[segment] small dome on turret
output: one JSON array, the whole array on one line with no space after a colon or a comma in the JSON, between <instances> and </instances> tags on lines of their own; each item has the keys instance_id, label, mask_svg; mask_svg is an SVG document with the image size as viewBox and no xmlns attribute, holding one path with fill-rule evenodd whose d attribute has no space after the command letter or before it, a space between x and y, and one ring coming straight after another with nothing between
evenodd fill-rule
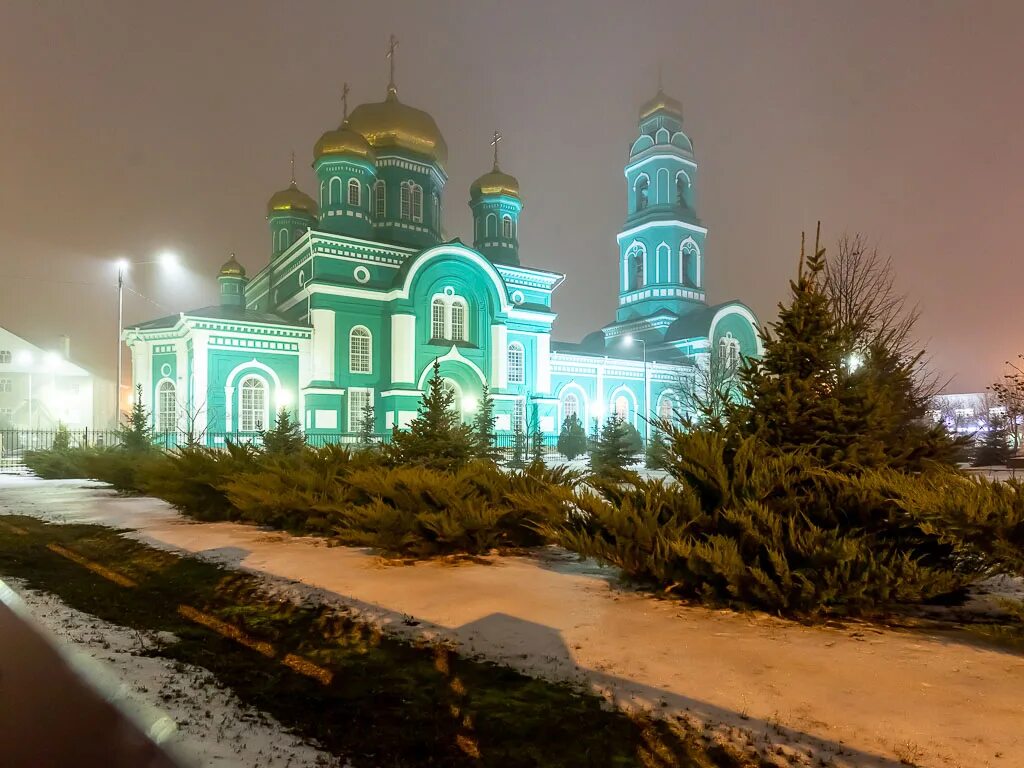
<instances>
[{"instance_id":1,"label":"small dome on turret","mask_svg":"<svg viewBox=\"0 0 1024 768\"><path fill-rule=\"evenodd\" d=\"M351 129L347 119L339 128L324 133L317 142L314 148L314 162L326 156L348 156L371 161L375 161L375 152L364 136Z\"/></svg>"},{"instance_id":2,"label":"small dome on turret","mask_svg":"<svg viewBox=\"0 0 1024 768\"><path fill-rule=\"evenodd\" d=\"M315 218L318 216L318 206L312 198L298 188L296 183L293 179L289 187L272 195L267 205L268 216L280 212L301 212Z\"/></svg>"},{"instance_id":3,"label":"small dome on turret","mask_svg":"<svg viewBox=\"0 0 1024 768\"><path fill-rule=\"evenodd\" d=\"M219 277L233 277L244 278L246 274L245 268L237 261L234 254L232 254L228 261L220 268Z\"/></svg>"},{"instance_id":4,"label":"small dome on turret","mask_svg":"<svg viewBox=\"0 0 1024 768\"><path fill-rule=\"evenodd\" d=\"M507 195L516 198L520 198L520 189L518 180L514 177L501 171L496 164L492 170L478 178L471 186L471 196L474 200L486 195Z\"/></svg>"},{"instance_id":5,"label":"small dome on turret","mask_svg":"<svg viewBox=\"0 0 1024 768\"><path fill-rule=\"evenodd\" d=\"M655 97L649 100L643 104L640 110L639 117L641 121L646 119L659 112L664 112L673 116L682 122L682 105L680 101L665 94L660 87Z\"/></svg>"}]
</instances>

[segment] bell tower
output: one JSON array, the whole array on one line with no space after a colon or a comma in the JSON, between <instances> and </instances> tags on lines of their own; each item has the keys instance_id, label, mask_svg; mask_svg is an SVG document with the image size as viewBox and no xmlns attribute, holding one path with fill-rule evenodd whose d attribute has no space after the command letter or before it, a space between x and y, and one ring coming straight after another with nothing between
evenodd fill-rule
<instances>
[{"instance_id":1,"label":"bell tower","mask_svg":"<svg viewBox=\"0 0 1024 768\"><path fill-rule=\"evenodd\" d=\"M492 170L478 178L472 185L470 205L474 221L474 247L494 262L519 265L518 236L519 219L523 204L521 200L518 179L501 171L498 162L498 144L502 138L499 132L495 131L493 140L494 158Z\"/></svg>"}]
</instances>

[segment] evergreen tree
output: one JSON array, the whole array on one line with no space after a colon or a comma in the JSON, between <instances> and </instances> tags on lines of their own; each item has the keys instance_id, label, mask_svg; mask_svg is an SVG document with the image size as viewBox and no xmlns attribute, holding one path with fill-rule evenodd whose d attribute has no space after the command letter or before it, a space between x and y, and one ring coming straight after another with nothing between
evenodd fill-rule
<instances>
[{"instance_id":1,"label":"evergreen tree","mask_svg":"<svg viewBox=\"0 0 1024 768\"><path fill-rule=\"evenodd\" d=\"M484 382L478 408L473 421L474 454L476 458L492 461L497 459L498 453L495 447L495 430L494 401L490 394L488 385Z\"/></svg>"},{"instance_id":2,"label":"evergreen tree","mask_svg":"<svg viewBox=\"0 0 1024 768\"><path fill-rule=\"evenodd\" d=\"M375 443L375 413L373 405L368 399L365 404L359 421L357 433L357 443L361 446L366 447Z\"/></svg>"},{"instance_id":3,"label":"evergreen tree","mask_svg":"<svg viewBox=\"0 0 1024 768\"><path fill-rule=\"evenodd\" d=\"M1013 454L1010 432L1005 418L997 416L992 418L984 435L978 443L972 464L977 467L984 466L1005 466Z\"/></svg>"},{"instance_id":4,"label":"evergreen tree","mask_svg":"<svg viewBox=\"0 0 1024 768\"><path fill-rule=\"evenodd\" d=\"M273 455L286 455L301 452L305 446L305 441L298 423L292 417L287 408L282 407L277 414L274 428L268 431L260 430L259 434L266 452Z\"/></svg>"},{"instance_id":5,"label":"evergreen tree","mask_svg":"<svg viewBox=\"0 0 1024 768\"><path fill-rule=\"evenodd\" d=\"M52 444L52 450L58 452L66 452L70 450L70 435L66 425L62 421L58 421Z\"/></svg>"},{"instance_id":6,"label":"evergreen tree","mask_svg":"<svg viewBox=\"0 0 1024 768\"><path fill-rule=\"evenodd\" d=\"M143 394L142 385L138 384L136 390L136 397L132 407L125 421L119 430L119 436L122 446L128 451L134 453L144 453L154 449L153 440L153 430L150 423L150 416L143 404Z\"/></svg>"},{"instance_id":7,"label":"evergreen tree","mask_svg":"<svg viewBox=\"0 0 1024 768\"><path fill-rule=\"evenodd\" d=\"M591 450L590 461L592 471L599 475L614 479L624 476L627 468L637 463L636 455L642 447L642 440L634 427L616 414L612 414L605 422Z\"/></svg>"},{"instance_id":8,"label":"evergreen tree","mask_svg":"<svg viewBox=\"0 0 1024 768\"><path fill-rule=\"evenodd\" d=\"M575 413L565 416L558 439L557 449L567 459L571 461L587 451L587 436L579 417Z\"/></svg>"},{"instance_id":9,"label":"evergreen tree","mask_svg":"<svg viewBox=\"0 0 1024 768\"><path fill-rule=\"evenodd\" d=\"M537 467L543 467L545 449L544 436L539 425L539 416L537 404L532 404L532 427L530 437L530 465Z\"/></svg>"},{"instance_id":10,"label":"evergreen tree","mask_svg":"<svg viewBox=\"0 0 1024 768\"><path fill-rule=\"evenodd\" d=\"M645 452L645 466L649 469L665 469L668 464L668 457L669 447L668 440L662 430L654 427L652 434L647 444Z\"/></svg>"},{"instance_id":11,"label":"evergreen tree","mask_svg":"<svg viewBox=\"0 0 1024 768\"><path fill-rule=\"evenodd\" d=\"M475 443L471 426L462 423L461 415L455 406L454 392L446 387L440 373L440 362L435 360L427 391L422 398L417 416L408 426L407 430L395 429L390 449L391 456L399 462L443 469L456 469L472 459Z\"/></svg>"},{"instance_id":12,"label":"evergreen tree","mask_svg":"<svg viewBox=\"0 0 1024 768\"><path fill-rule=\"evenodd\" d=\"M525 459L527 451L527 439L525 430L522 421L514 416L514 420L512 438L512 456L509 462L509 466L516 468L522 468L526 464Z\"/></svg>"}]
</instances>

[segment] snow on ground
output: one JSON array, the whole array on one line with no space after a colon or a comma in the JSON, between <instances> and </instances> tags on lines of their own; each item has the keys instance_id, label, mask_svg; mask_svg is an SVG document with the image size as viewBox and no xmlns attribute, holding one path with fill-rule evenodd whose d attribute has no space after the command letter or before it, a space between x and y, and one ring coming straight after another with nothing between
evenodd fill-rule
<instances>
[{"instance_id":1,"label":"snow on ground","mask_svg":"<svg viewBox=\"0 0 1024 768\"><path fill-rule=\"evenodd\" d=\"M159 712L173 720L177 728L161 742L186 765L198 768L325 768L339 766L338 760L291 733L274 719L244 704L229 690L221 686L208 670L179 662L141 654L161 643L175 642L174 636L167 633L140 633L135 630L106 622L72 608L53 595L28 589L17 580L5 579L7 583L26 604L36 621L61 642L97 661L101 678L108 678L119 702L129 711Z\"/></svg>"},{"instance_id":2,"label":"snow on ground","mask_svg":"<svg viewBox=\"0 0 1024 768\"><path fill-rule=\"evenodd\" d=\"M186 552L262 575L278 592L343 606L397 634L429 633L453 642L463 653L482 656L551 679L582 681L621 704L682 716L734 741L754 736L760 750L789 765L966 768L1024 766L1024 658L938 633L901 631L855 622L813 628L761 614L710 610L622 590L614 585L614 570L580 562L553 547L533 556L485 558L484 562L389 564L365 550L326 546L324 541L230 523L197 523L184 518L158 499L121 497L93 483L0 477L0 514L27 514L53 521L95 523L133 531L130 535L150 545Z\"/></svg>"}]
</instances>

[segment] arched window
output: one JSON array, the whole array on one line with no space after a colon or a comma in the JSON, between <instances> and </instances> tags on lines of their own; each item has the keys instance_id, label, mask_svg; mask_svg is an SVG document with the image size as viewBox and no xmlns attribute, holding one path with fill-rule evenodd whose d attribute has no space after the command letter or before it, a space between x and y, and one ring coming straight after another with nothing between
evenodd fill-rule
<instances>
[{"instance_id":1,"label":"arched window","mask_svg":"<svg viewBox=\"0 0 1024 768\"><path fill-rule=\"evenodd\" d=\"M282 228L279 233L278 249L282 251L290 245L291 237L287 228Z\"/></svg>"},{"instance_id":2,"label":"arched window","mask_svg":"<svg viewBox=\"0 0 1024 768\"><path fill-rule=\"evenodd\" d=\"M731 332L727 332L727 334L719 340L718 351L720 362L725 368L730 373L736 370L740 361L740 356L739 341L733 337Z\"/></svg>"},{"instance_id":3,"label":"arched window","mask_svg":"<svg viewBox=\"0 0 1024 768\"><path fill-rule=\"evenodd\" d=\"M670 203L670 195L669 172L667 168L660 168L657 173L657 191L656 202L660 205Z\"/></svg>"},{"instance_id":4,"label":"arched window","mask_svg":"<svg viewBox=\"0 0 1024 768\"><path fill-rule=\"evenodd\" d=\"M509 215L505 215L502 220L502 234L505 239L512 239L512 219Z\"/></svg>"},{"instance_id":5,"label":"arched window","mask_svg":"<svg viewBox=\"0 0 1024 768\"><path fill-rule=\"evenodd\" d=\"M507 354L507 379L509 384L525 384L525 351L523 345L517 342L513 342L508 345Z\"/></svg>"},{"instance_id":6,"label":"arched window","mask_svg":"<svg viewBox=\"0 0 1024 768\"><path fill-rule=\"evenodd\" d=\"M359 181L353 178L348 181L348 205L354 207L359 207L361 203L361 186Z\"/></svg>"},{"instance_id":7,"label":"arched window","mask_svg":"<svg viewBox=\"0 0 1024 768\"><path fill-rule=\"evenodd\" d=\"M329 205L333 205L333 204L342 202L342 181L340 177L332 177L330 180L328 189Z\"/></svg>"},{"instance_id":8,"label":"arched window","mask_svg":"<svg viewBox=\"0 0 1024 768\"><path fill-rule=\"evenodd\" d=\"M674 422L676 406L673 397L667 393L661 395L658 404L658 419L664 422Z\"/></svg>"},{"instance_id":9,"label":"arched window","mask_svg":"<svg viewBox=\"0 0 1024 768\"><path fill-rule=\"evenodd\" d=\"M567 393L563 399L562 407L563 413L563 421L567 418L574 416L581 418L579 400L576 394L572 393Z\"/></svg>"},{"instance_id":10,"label":"arched window","mask_svg":"<svg viewBox=\"0 0 1024 768\"><path fill-rule=\"evenodd\" d=\"M414 183L411 187L412 219L417 222L422 222L423 218L423 194L422 187Z\"/></svg>"},{"instance_id":11,"label":"arched window","mask_svg":"<svg viewBox=\"0 0 1024 768\"><path fill-rule=\"evenodd\" d=\"M497 233L497 218L495 214L491 213L486 216L485 223L485 237L494 237Z\"/></svg>"},{"instance_id":12,"label":"arched window","mask_svg":"<svg viewBox=\"0 0 1024 768\"><path fill-rule=\"evenodd\" d=\"M177 411L176 388L173 382L169 381L160 382L157 394L157 431L161 433L171 433L177 431Z\"/></svg>"},{"instance_id":13,"label":"arched window","mask_svg":"<svg viewBox=\"0 0 1024 768\"><path fill-rule=\"evenodd\" d=\"M647 208L648 202L649 179L646 175L642 175L635 181L635 211L641 211Z\"/></svg>"},{"instance_id":14,"label":"arched window","mask_svg":"<svg viewBox=\"0 0 1024 768\"><path fill-rule=\"evenodd\" d=\"M241 432L254 432L266 426L267 418L267 400L265 384L262 380L256 377L248 377L241 383L239 398L239 427Z\"/></svg>"},{"instance_id":15,"label":"arched window","mask_svg":"<svg viewBox=\"0 0 1024 768\"><path fill-rule=\"evenodd\" d=\"M662 281L671 282L671 252L669 246L665 243L661 243L656 250L655 269L655 281Z\"/></svg>"},{"instance_id":16,"label":"arched window","mask_svg":"<svg viewBox=\"0 0 1024 768\"><path fill-rule=\"evenodd\" d=\"M444 339L446 335L446 303L442 298L437 297L432 300L431 321L431 339Z\"/></svg>"},{"instance_id":17,"label":"arched window","mask_svg":"<svg viewBox=\"0 0 1024 768\"><path fill-rule=\"evenodd\" d=\"M325 191L326 187L325 182L321 181L320 185L319 202L319 207L322 209L326 207L328 201L325 195Z\"/></svg>"},{"instance_id":18,"label":"arched window","mask_svg":"<svg viewBox=\"0 0 1024 768\"><path fill-rule=\"evenodd\" d=\"M620 419L627 422L629 418L629 401L625 395L619 395L614 402L613 413Z\"/></svg>"},{"instance_id":19,"label":"arched window","mask_svg":"<svg viewBox=\"0 0 1024 768\"><path fill-rule=\"evenodd\" d=\"M465 341L467 336L466 331L466 304L460 299L455 299L451 304L451 339L454 341Z\"/></svg>"},{"instance_id":20,"label":"arched window","mask_svg":"<svg viewBox=\"0 0 1024 768\"><path fill-rule=\"evenodd\" d=\"M627 259L627 271L628 279L627 290L633 291L638 290L645 285L644 254L642 250L637 249L631 251Z\"/></svg>"},{"instance_id":21,"label":"arched window","mask_svg":"<svg viewBox=\"0 0 1024 768\"><path fill-rule=\"evenodd\" d=\"M411 218L411 197L410 182L402 182L400 190L400 218L404 220Z\"/></svg>"},{"instance_id":22,"label":"arched window","mask_svg":"<svg viewBox=\"0 0 1024 768\"><path fill-rule=\"evenodd\" d=\"M676 176L676 202L681 207L689 207L689 180L685 172L680 171Z\"/></svg>"},{"instance_id":23,"label":"arched window","mask_svg":"<svg viewBox=\"0 0 1024 768\"><path fill-rule=\"evenodd\" d=\"M355 373L371 373L371 354L372 338L369 330L361 326L357 326L350 331L350 372Z\"/></svg>"},{"instance_id":24,"label":"arched window","mask_svg":"<svg viewBox=\"0 0 1024 768\"><path fill-rule=\"evenodd\" d=\"M368 416L372 418L372 412L368 412L368 408L372 407L372 390L363 388L350 387L348 391L348 432L359 432ZM369 425L372 432L373 425Z\"/></svg>"},{"instance_id":25,"label":"arched window","mask_svg":"<svg viewBox=\"0 0 1024 768\"><path fill-rule=\"evenodd\" d=\"M384 180L380 180L375 183L374 189L375 195L375 216L379 219L385 218L386 214L386 188Z\"/></svg>"},{"instance_id":26,"label":"arched window","mask_svg":"<svg viewBox=\"0 0 1024 768\"><path fill-rule=\"evenodd\" d=\"M680 282L691 285L700 286L699 267L699 250L692 240L687 240L681 245L680 252Z\"/></svg>"}]
</instances>

